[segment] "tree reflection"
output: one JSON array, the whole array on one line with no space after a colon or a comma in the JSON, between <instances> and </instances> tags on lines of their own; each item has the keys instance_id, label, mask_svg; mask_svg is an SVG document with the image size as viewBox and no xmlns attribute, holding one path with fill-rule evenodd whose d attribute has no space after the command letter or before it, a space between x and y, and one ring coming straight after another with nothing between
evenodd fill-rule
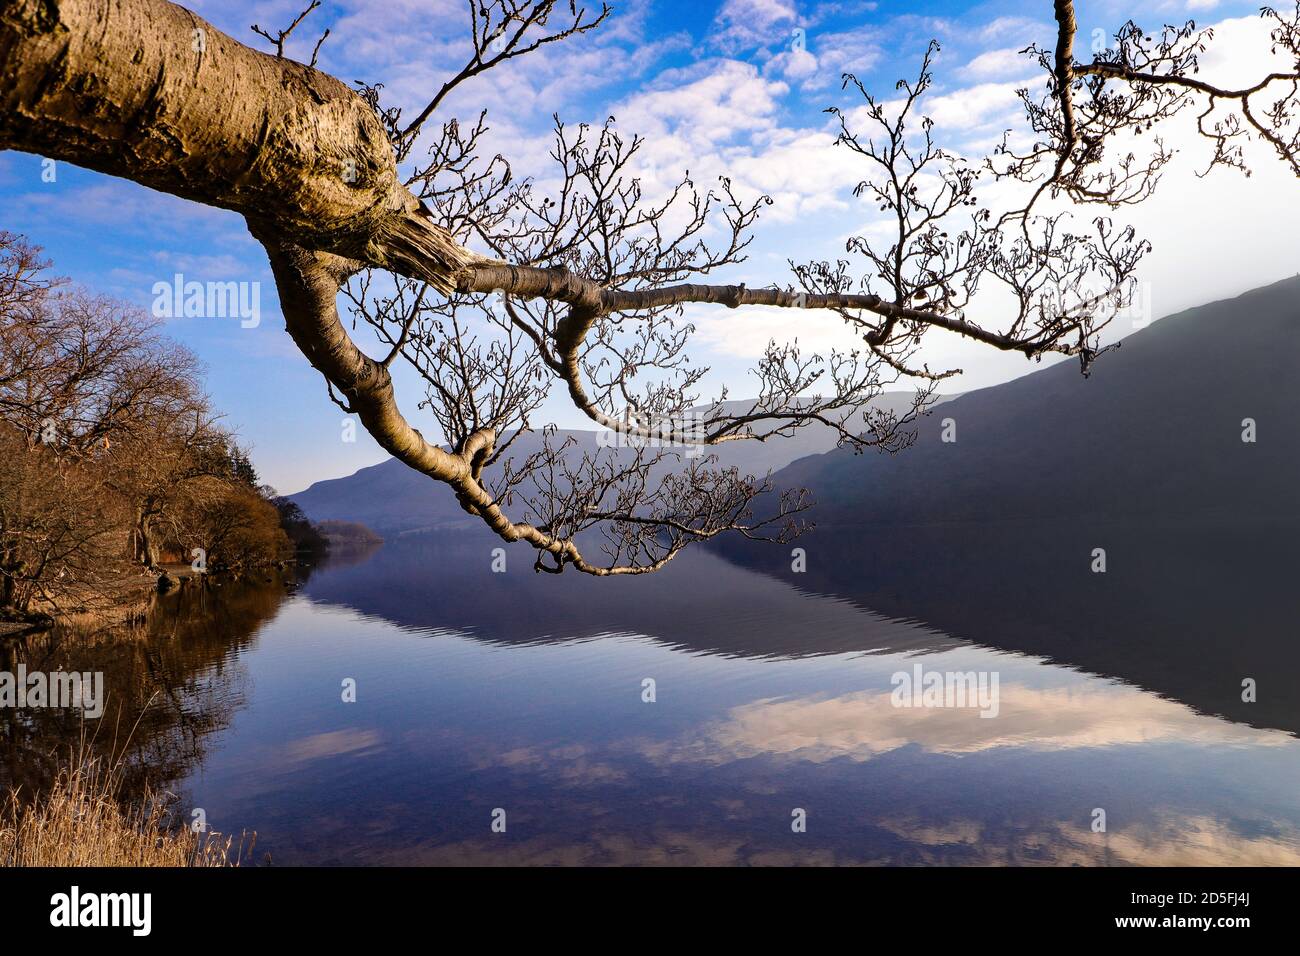
<instances>
[{"instance_id":1,"label":"tree reflection","mask_svg":"<svg viewBox=\"0 0 1300 956\"><path fill-rule=\"evenodd\" d=\"M0 710L0 787L18 786L27 795L49 786L61 760L84 738L98 755L121 761L125 797L135 797L146 788L169 790L203 763L214 734L229 726L234 715L245 703L248 678L240 657L309 571L261 574L241 581L212 581L208 587L190 587L171 595L155 597L145 618L134 624L109 627L69 623L0 644L0 671L56 671L103 672L104 700L102 717L88 720L79 709L6 707Z\"/></svg>"}]
</instances>

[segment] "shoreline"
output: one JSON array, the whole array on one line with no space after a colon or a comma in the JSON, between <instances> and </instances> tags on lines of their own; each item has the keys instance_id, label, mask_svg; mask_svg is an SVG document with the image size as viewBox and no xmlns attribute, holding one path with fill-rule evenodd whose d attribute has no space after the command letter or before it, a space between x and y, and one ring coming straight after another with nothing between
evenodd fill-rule
<instances>
[{"instance_id":1,"label":"shoreline","mask_svg":"<svg viewBox=\"0 0 1300 956\"><path fill-rule=\"evenodd\" d=\"M125 574L107 583L98 591L65 601L62 608L45 607L22 618L0 621L0 643L47 631L57 626L90 626L108 628L129 625L140 620L148 613L157 597L208 587L210 579L217 586L265 573L282 573L300 563L295 559L237 571L196 571L187 563L163 563L153 570Z\"/></svg>"}]
</instances>

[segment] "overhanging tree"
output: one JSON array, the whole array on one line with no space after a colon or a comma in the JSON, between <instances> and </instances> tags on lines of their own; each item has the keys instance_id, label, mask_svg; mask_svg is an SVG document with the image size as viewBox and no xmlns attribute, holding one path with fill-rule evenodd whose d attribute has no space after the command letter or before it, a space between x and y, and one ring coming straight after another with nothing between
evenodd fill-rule
<instances>
[{"instance_id":1,"label":"overhanging tree","mask_svg":"<svg viewBox=\"0 0 1300 956\"><path fill-rule=\"evenodd\" d=\"M701 461L660 475L663 449L575 456L551 445L517 463L506 452L555 384L595 423L633 439L663 438L709 445L785 434L812 421L828 424L851 446L895 450L908 443L908 421L950 370L932 370L916 360L923 335L936 328L1033 359L1053 352L1078 357L1085 372L1101 350L1100 333L1129 300L1146 242L1103 214L1076 226L1069 207L1118 208L1148 199L1174 155L1160 129L1186 110L1210 145L1208 165L1246 169L1245 141L1259 139L1300 174L1297 86L1300 81L1300 15L1265 9L1275 48L1296 64L1238 89L1214 86L1198 76L1198 57L1214 38L1191 23L1148 33L1129 22L1091 60L1078 57L1073 2L1055 0L1056 44L1025 51L1043 67L1041 92L1023 90L1025 124L988 157L960 157L937 145L921 102L931 83L932 45L917 78L883 101L847 75L866 103L867 131L840 114L840 145L862 156L867 172L855 192L876 203L890 224L889 239L851 239L846 250L867 263L864 276L849 261L792 263L792 284L753 288L699 281L742 260L765 199L740 197L726 179L702 193L688 177L666 195L646 196L634 172L639 141L607 127L556 128L557 186L549 190L513 176L504 157L482 155L485 118L442 116L449 93L499 64L593 30L607 16L553 0L469 0L472 53L412 119L382 104L380 84L353 88L284 54L284 40L304 19L271 36L275 54L257 52L165 0L0 0L0 146L54 157L243 215L269 256L289 334L344 406L392 456L453 489L463 507L504 539L532 545L538 570L617 574L654 571L688 544L726 532L782 538L792 531L805 500L790 494L765 518L751 513L767 482ZM760 396L739 409L718 399L688 421L702 372L686 360L690 331L680 309L691 303L831 310L860 334L860 349L809 357L791 343L772 343L756 369ZM449 448L426 440L399 407L389 368L399 358L419 372ZM922 382L913 412L900 416L859 411L888 384L903 379ZM388 347L379 359L362 353L339 318L339 291ZM966 317L968 303L996 287L1006 305L1005 320L989 326ZM976 195L991 184L1021 188L997 210ZM397 287L372 295L371 271L392 273ZM591 532L603 533L604 561L579 545ZM518 498L528 521L507 513Z\"/></svg>"}]
</instances>

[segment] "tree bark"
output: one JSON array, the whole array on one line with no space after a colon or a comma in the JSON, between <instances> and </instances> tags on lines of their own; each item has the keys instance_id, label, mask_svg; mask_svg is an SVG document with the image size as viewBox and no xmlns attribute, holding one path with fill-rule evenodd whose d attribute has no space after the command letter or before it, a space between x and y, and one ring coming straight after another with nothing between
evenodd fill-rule
<instances>
[{"instance_id":1,"label":"tree bark","mask_svg":"<svg viewBox=\"0 0 1300 956\"><path fill-rule=\"evenodd\" d=\"M156 568L158 563L158 551L149 529L151 519L149 515L138 511L133 532L133 560L141 564L146 570L152 570Z\"/></svg>"},{"instance_id":2,"label":"tree bark","mask_svg":"<svg viewBox=\"0 0 1300 956\"><path fill-rule=\"evenodd\" d=\"M296 62L260 53L230 38L192 12L162 0L6 0L0 10L0 145L67 161L201 203L237 211L284 240L423 278L447 290L451 274L475 258L427 219L418 200L400 182L388 137L370 107L338 79Z\"/></svg>"}]
</instances>

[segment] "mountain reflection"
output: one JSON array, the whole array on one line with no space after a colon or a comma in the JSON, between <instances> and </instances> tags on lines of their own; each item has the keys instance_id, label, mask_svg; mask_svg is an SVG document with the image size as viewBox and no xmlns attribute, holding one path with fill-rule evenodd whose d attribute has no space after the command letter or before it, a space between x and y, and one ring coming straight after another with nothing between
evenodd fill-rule
<instances>
[{"instance_id":1,"label":"mountain reflection","mask_svg":"<svg viewBox=\"0 0 1300 956\"><path fill-rule=\"evenodd\" d=\"M493 538L475 534L399 537L372 554L317 568L302 584L273 579L182 593L158 602L146 625L124 636L61 631L7 646L6 665L105 671L109 699L99 738L140 722L127 747L133 778L184 792L223 831L255 830L277 864L1300 864L1300 740L1295 739L1295 653L1287 633L1299 599L1284 587L1294 549L1286 533L1037 527L1026 529L877 529L851 546L822 530L804 539L809 572L791 574L787 548L726 555L689 551L663 573L632 581L534 575L526 559L492 573ZM48 710L4 714L5 778L35 787L48 777L53 752L80 736L80 718ZM999 675L996 718L969 707L898 708L890 701L894 674L925 670ZM1108 548L1108 574L1088 573L1091 546ZM1242 678L1258 680L1259 704L1240 701ZM508 833L490 832L492 809L508 809ZM807 811L807 833L791 832L793 809ZM357 703L340 700L340 680L355 682ZM1098 808L1107 814L1104 833L1091 828Z\"/></svg>"},{"instance_id":2,"label":"mountain reflection","mask_svg":"<svg viewBox=\"0 0 1300 956\"><path fill-rule=\"evenodd\" d=\"M386 544L364 564L346 568L327 566L312 576L303 592L316 601L349 607L411 629L455 629L487 642L514 645L593 638L612 633L640 633L689 653L752 658L795 658L856 651L938 651L962 643L935 630L869 612L853 603L804 593L699 550L686 552L658 574L599 579L573 572L559 576L535 574L523 552L508 552L508 573L492 573L492 552L501 541L476 531L402 536Z\"/></svg>"},{"instance_id":3,"label":"mountain reflection","mask_svg":"<svg viewBox=\"0 0 1300 956\"><path fill-rule=\"evenodd\" d=\"M717 553L688 552L659 574L627 580L596 580L581 575L537 576L524 568L500 575L489 570L495 539L479 534L414 535L389 542L362 566L320 572L306 587L311 598L360 610L410 628L452 628L489 642L516 644L590 638L611 633L639 633L686 652L727 657L792 658L849 652L940 652L969 642L1062 663L1149 689L1201 711L1257 726L1300 732L1300 645L1291 638L1292 623L1300 616L1300 592L1290 579L1300 559L1300 536L1289 528L1107 526L1041 523L856 529L850 534L820 528L797 542L807 552L807 573L792 573L788 547L732 546ZM1093 547L1107 548L1107 573L1093 575L1088 565ZM1242 681L1255 680L1257 701L1242 701Z\"/></svg>"},{"instance_id":4,"label":"mountain reflection","mask_svg":"<svg viewBox=\"0 0 1300 956\"><path fill-rule=\"evenodd\" d=\"M1125 681L1178 700L1203 712L1258 726L1300 732L1300 643L1293 639L1294 622L1300 617L1300 589L1294 585L1294 570L1300 562L1300 535L1294 523L1254 524L1145 525L1059 522L819 528L799 542L808 552L808 573L791 575L786 555L755 547L729 547L727 557L800 588L861 604L883 614L916 619L951 636L994 648L1033 655ZM1105 548L1106 573L1091 572L1092 553ZM1243 701L1243 680L1255 681L1257 700Z\"/></svg>"},{"instance_id":5,"label":"mountain reflection","mask_svg":"<svg viewBox=\"0 0 1300 956\"><path fill-rule=\"evenodd\" d=\"M823 530L803 538L809 572L790 573L788 549L686 554L664 573L632 582L540 577L525 568L491 573L492 538L472 534L398 537L362 565L316 573L303 592L317 607L348 608L330 624L370 648L396 623L445 674L411 678L430 713L416 722L397 712L412 689L394 690L390 710L351 736L297 739L264 761L291 764L297 754L339 750L286 782L285 801L306 802L330 765L387 775L386 811L361 839L341 821L314 829L304 858L329 862L510 864L1300 864L1300 744L1290 686L1296 671L1286 629L1300 607L1284 583L1294 547L1288 534L1219 530L1036 527L877 529L853 543ZM898 709L890 704L891 675L920 661L929 669L999 672L1001 700L996 720L967 709ZM482 811L509 805L513 827L509 839L482 833ZM654 707L639 705L635 692L642 674L656 674L662 694ZM1087 571L1091 546L1106 546L1111 567L1103 577ZM792 806L809 810L809 831L793 840L788 825ZM1260 683L1260 704L1240 701L1240 681L1249 675ZM1107 833L1090 829L1097 807L1108 813ZM394 760L423 766L391 778Z\"/></svg>"}]
</instances>

